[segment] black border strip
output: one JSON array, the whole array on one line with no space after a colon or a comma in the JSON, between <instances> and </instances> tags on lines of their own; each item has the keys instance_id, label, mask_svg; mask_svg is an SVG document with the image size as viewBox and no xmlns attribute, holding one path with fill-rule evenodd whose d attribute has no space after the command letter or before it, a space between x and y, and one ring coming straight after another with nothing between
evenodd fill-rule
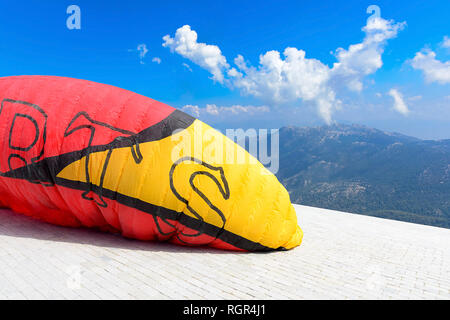
<instances>
[{"instance_id":1,"label":"black border strip","mask_svg":"<svg viewBox=\"0 0 450 320\"><path fill-rule=\"evenodd\" d=\"M175 130L188 128L196 119L177 109L166 118L152 126L138 133L131 139L115 140L109 144L93 146L56 156L45 158L38 162L1 174L1 176L19 179L25 179L29 181L39 181L44 186L60 185L73 189L85 191L88 187L97 194L101 193L102 196L116 201L127 206L163 219L168 219L177 221L185 226L195 230L201 230L208 235L221 240L238 248L249 251L263 251L286 250L283 246L276 249L267 247L259 243L247 239L224 229L194 218L189 216L182 212L178 212L164 207L145 202L105 188L79 181L74 181L57 177L59 172L71 163L77 161L91 153L98 152L124 147L130 147L137 142L142 143L160 140L172 135Z\"/></svg>"},{"instance_id":2,"label":"black border strip","mask_svg":"<svg viewBox=\"0 0 450 320\"><path fill-rule=\"evenodd\" d=\"M281 247L275 249L267 247L259 243L247 239L229 231L189 216L182 212L178 212L167 208L149 203L108 189L101 188L102 196L118 202L129 207L134 208L148 214L159 217L163 219L168 219L177 221L185 226L195 230L201 230L206 234L215 237L220 233L218 239L219 239L238 248L249 251L263 251L286 250L285 248ZM79 181L75 181L57 177L56 180L56 185L60 185L69 188L83 191L86 190L86 183ZM96 193L100 192L99 187L95 185L91 185L91 190Z\"/></svg>"},{"instance_id":3,"label":"black border strip","mask_svg":"<svg viewBox=\"0 0 450 320\"><path fill-rule=\"evenodd\" d=\"M114 140L113 142L107 144L91 146L80 150L74 151L59 155L45 158L38 162L3 173L2 176L29 180L38 180L42 182L55 183L54 179L60 171L73 162L77 161L91 153L99 152L117 148L130 147L137 143L142 143L161 140L172 135L175 130L188 128L196 119L177 109L163 120L151 126L132 136L133 139Z\"/></svg>"}]
</instances>

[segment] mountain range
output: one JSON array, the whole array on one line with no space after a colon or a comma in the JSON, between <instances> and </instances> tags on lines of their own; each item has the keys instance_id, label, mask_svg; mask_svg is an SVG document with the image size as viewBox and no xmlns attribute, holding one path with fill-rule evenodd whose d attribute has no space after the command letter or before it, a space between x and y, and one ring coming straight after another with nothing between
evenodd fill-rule
<instances>
[{"instance_id":1,"label":"mountain range","mask_svg":"<svg viewBox=\"0 0 450 320\"><path fill-rule=\"evenodd\" d=\"M380 130L359 125L340 125L313 127L284 127L279 130L279 169L276 175L289 192L293 203L399 220L436 226L450 228L450 139L436 141L419 139L396 133L385 132Z\"/></svg>"}]
</instances>

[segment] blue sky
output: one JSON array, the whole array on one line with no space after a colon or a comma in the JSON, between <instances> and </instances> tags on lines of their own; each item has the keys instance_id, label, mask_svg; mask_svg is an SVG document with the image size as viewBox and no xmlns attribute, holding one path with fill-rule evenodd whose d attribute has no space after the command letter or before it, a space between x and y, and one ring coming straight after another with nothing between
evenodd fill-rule
<instances>
[{"instance_id":1,"label":"blue sky","mask_svg":"<svg viewBox=\"0 0 450 320\"><path fill-rule=\"evenodd\" d=\"M450 44L445 42L450 36L449 1L230 1L178 1L159 3L148 1L49 1L1 2L0 7L0 76L31 74L67 76L105 83L131 90L197 115L206 122L217 128L276 128L286 125L321 125L327 123L356 123L429 139L450 138ZM81 30L70 30L66 27L67 7L72 4L79 5L81 12ZM369 23L367 9L372 4L380 8L380 17ZM292 48L289 59L284 53L287 47ZM136 49L145 43L146 52ZM196 33L197 39L184 40ZM259 59L266 54L264 62Z\"/></svg>"}]
</instances>

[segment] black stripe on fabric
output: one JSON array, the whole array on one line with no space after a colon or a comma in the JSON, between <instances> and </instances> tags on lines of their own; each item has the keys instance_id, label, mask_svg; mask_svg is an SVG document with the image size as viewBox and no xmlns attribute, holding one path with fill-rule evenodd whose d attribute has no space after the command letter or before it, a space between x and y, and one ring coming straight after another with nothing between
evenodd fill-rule
<instances>
[{"instance_id":1,"label":"black stripe on fabric","mask_svg":"<svg viewBox=\"0 0 450 320\"><path fill-rule=\"evenodd\" d=\"M187 215L182 212L177 212L164 207L155 205L129 196L88 183L60 178L56 176L60 171L71 163L75 162L92 153L126 147L132 147L138 143L142 143L160 140L172 135L175 130L188 128L196 119L179 110L175 110L169 116L158 123L136 134L131 136L131 139L117 139L110 143L102 145L89 146L83 149L56 156L45 158L38 162L33 163L26 166L3 173L1 176L27 180L31 182L35 182L40 183L44 186L60 185L70 188L84 191L89 190L104 197L117 201L122 204L163 219L168 219L177 221L183 225L194 230L202 230L202 232L214 238L218 237L221 240L238 248L249 251L263 251L286 250L283 248L273 249L247 239L224 229L194 218ZM91 118L91 122L95 122Z\"/></svg>"},{"instance_id":2,"label":"black stripe on fabric","mask_svg":"<svg viewBox=\"0 0 450 320\"><path fill-rule=\"evenodd\" d=\"M179 110L174 110L169 116L158 123L139 132L130 139L125 139L115 140L109 144L91 146L83 149L51 157L45 158L38 162L3 173L2 176L21 179L25 179L30 181L34 181L38 180L42 182L53 183L56 176L60 171L71 163L77 161L91 153L99 152L117 148L131 147L137 143L142 143L161 140L172 135L175 130L188 128L196 119Z\"/></svg>"},{"instance_id":3,"label":"black stripe on fabric","mask_svg":"<svg viewBox=\"0 0 450 320\"><path fill-rule=\"evenodd\" d=\"M238 248L249 251L263 251L286 250L282 247L275 249L267 247L259 243L252 241L229 231L189 216L182 212L178 212L167 208L149 203L108 189L102 188L102 191L97 185L92 185L91 190L97 193L101 191L102 196L118 202L129 207L134 208L148 214L162 218L177 221L187 227L196 230L201 230L206 234L215 238L219 233L219 239ZM73 189L82 190L86 190L86 183L79 181L74 181L57 177L56 180L56 184Z\"/></svg>"}]
</instances>

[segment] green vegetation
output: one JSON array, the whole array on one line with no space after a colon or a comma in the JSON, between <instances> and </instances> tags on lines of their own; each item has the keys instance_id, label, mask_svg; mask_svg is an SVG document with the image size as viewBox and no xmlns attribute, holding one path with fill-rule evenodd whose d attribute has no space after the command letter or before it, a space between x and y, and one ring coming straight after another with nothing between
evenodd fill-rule
<instances>
[{"instance_id":1,"label":"green vegetation","mask_svg":"<svg viewBox=\"0 0 450 320\"><path fill-rule=\"evenodd\" d=\"M450 140L434 141L426 141L398 134L385 132L361 126L335 125L311 128L288 127L280 129L280 169L277 176L290 192L292 202L312 206L430 225L450 228Z\"/></svg>"}]
</instances>

